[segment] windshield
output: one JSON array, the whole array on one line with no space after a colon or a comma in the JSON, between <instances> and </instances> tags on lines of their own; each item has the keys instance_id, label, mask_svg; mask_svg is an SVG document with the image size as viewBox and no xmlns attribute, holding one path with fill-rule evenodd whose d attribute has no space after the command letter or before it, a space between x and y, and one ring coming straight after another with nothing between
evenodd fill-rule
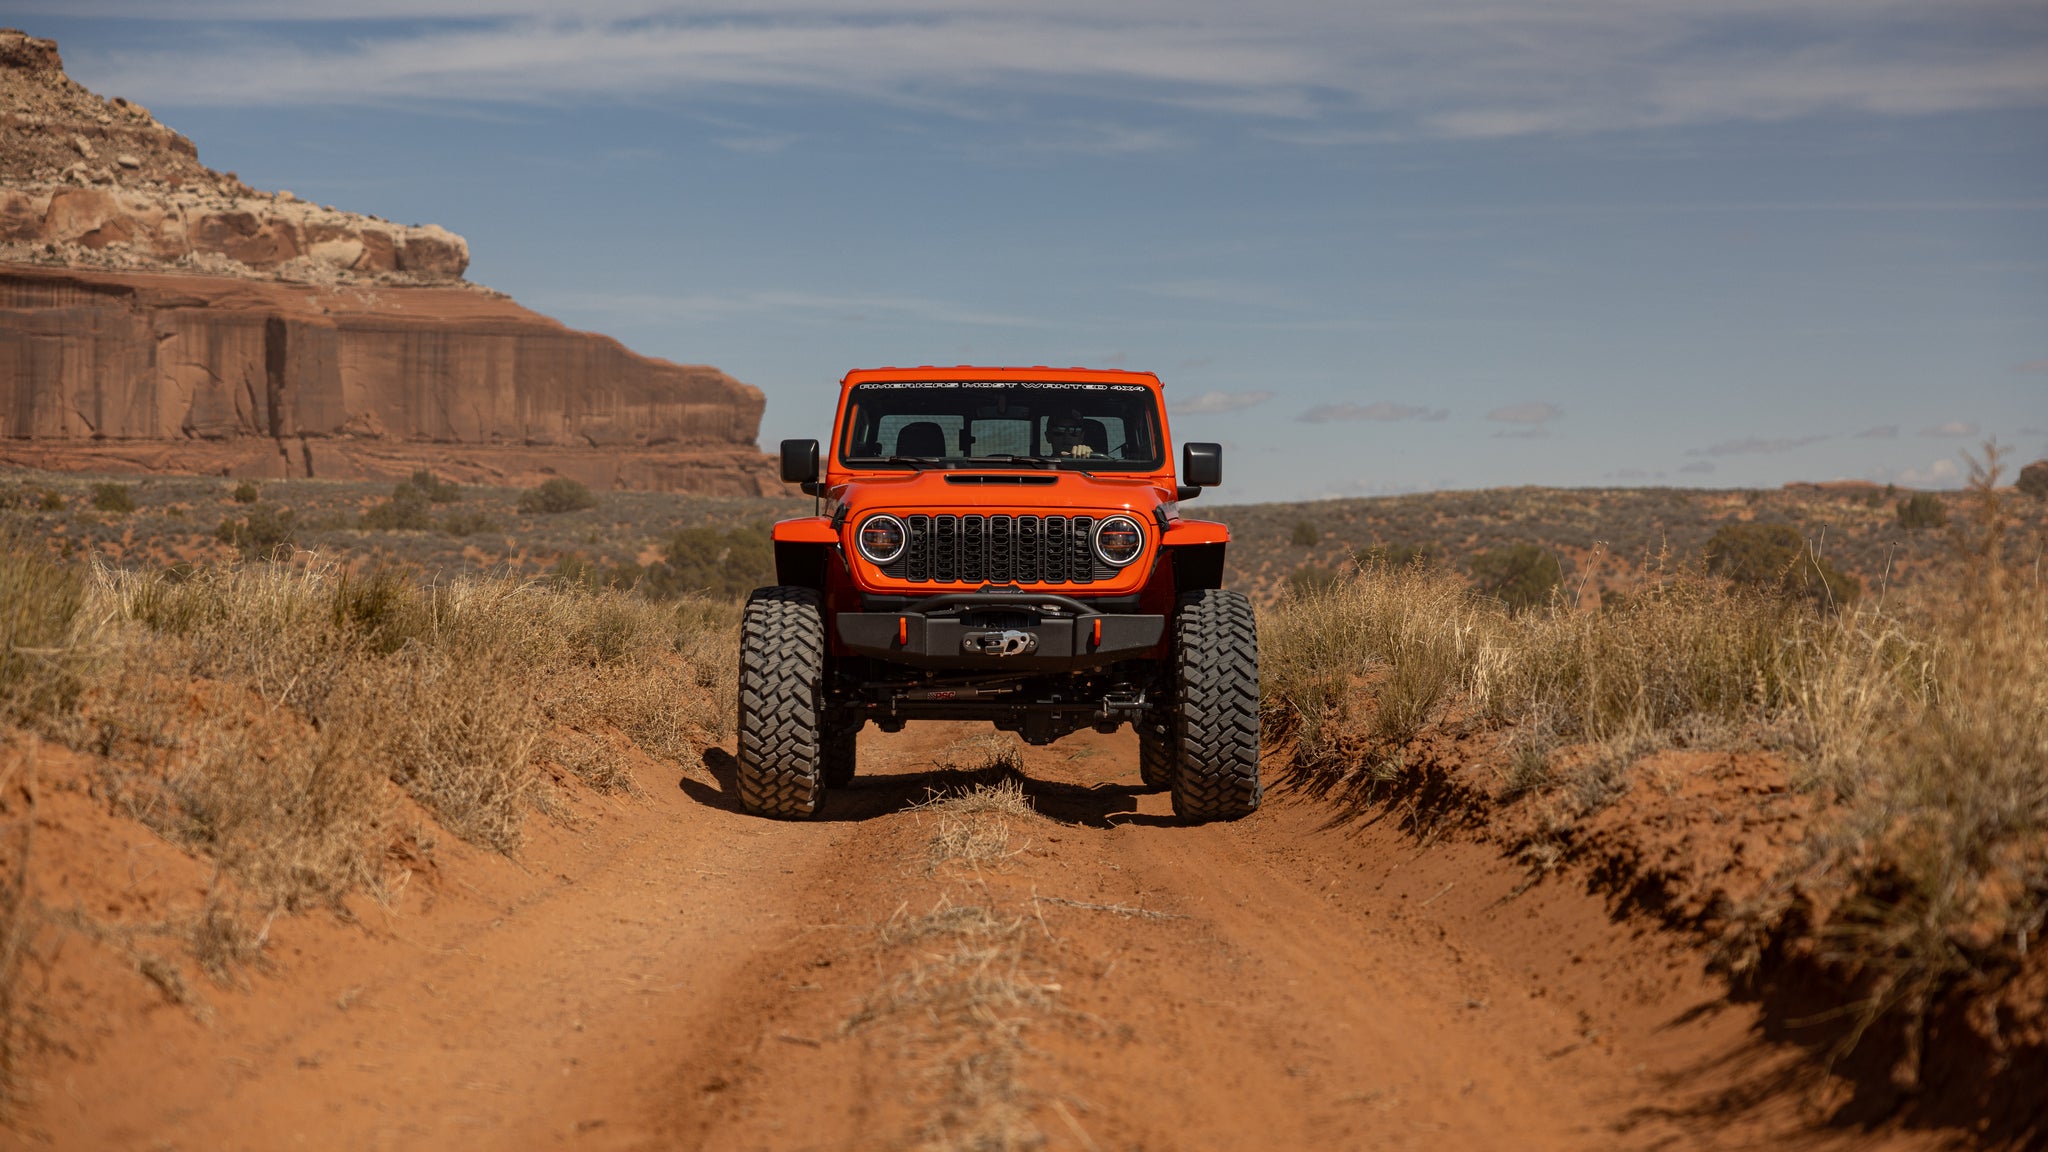
<instances>
[{"instance_id":1,"label":"windshield","mask_svg":"<svg viewBox=\"0 0 2048 1152\"><path fill-rule=\"evenodd\" d=\"M1138 384L955 381L951 382L876 382L854 385L840 447L841 463L856 468L949 467L1014 467L1136 471L1159 469L1165 460L1154 390Z\"/></svg>"}]
</instances>

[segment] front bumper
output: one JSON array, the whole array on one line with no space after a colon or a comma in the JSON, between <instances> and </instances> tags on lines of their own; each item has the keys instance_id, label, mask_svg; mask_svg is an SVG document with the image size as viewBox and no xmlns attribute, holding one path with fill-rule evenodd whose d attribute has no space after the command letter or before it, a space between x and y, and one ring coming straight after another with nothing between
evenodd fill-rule
<instances>
[{"instance_id":1,"label":"front bumper","mask_svg":"<svg viewBox=\"0 0 2048 1152\"><path fill-rule=\"evenodd\" d=\"M919 668L982 671L1007 674L1066 671L1095 668L1152 654L1165 636L1164 616L1094 612L1081 601L1058 596L975 593L936 596L893 612L840 613L835 617L839 642L861 656Z\"/></svg>"}]
</instances>

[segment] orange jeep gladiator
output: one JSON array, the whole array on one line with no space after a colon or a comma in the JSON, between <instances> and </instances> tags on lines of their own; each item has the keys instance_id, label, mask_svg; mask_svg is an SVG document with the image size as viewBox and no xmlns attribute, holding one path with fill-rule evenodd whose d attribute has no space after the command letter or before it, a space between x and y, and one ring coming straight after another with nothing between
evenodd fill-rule
<instances>
[{"instance_id":1,"label":"orange jeep gladiator","mask_svg":"<svg viewBox=\"0 0 2048 1152\"><path fill-rule=\"evenodd\" d=\"M1221 524L1183 518L1180 505L1221 480L1220 445L1188 442L1176 481L1160 381L1148 373L1036 368L925 368L857 370L844 377L833 439L822 464L817 440L782 441L781 475L820 501L819 515L779 522L773 529L777 585L753 592L744 615L738 718L738 791L750 812L797 819L817 813L824 790L851 782L857 733L868 721L893 732L912 719L987 720L1040 746L1086 726L1108 733L1129 722L1138 729L1141 776L1152 787L1170 789L1175 813L1189 822L1239 818L1260 804L1257 640L1253 610L1243 595L1220 588L1228 530Z\"/></svg>"}]
</instances>

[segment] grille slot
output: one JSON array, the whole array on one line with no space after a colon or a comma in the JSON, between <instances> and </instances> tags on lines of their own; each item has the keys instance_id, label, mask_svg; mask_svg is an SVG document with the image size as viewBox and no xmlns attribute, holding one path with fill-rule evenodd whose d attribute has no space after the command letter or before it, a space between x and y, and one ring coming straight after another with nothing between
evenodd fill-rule
<instances>
[{"instance_id":1,"label":"grille slot","mask_svg":"<svg viewBox=\"0 0 2048 1152\"><path fill-rule=\"evenodd\" d=\"M983 515L911 515L903 517L908 541L901 556L881 569L888 576L917 583L1086 584L1113 578L1118 570L1093 555L1090 538L1096 520L1092 517Z\"/></svg>"}]
</instances>

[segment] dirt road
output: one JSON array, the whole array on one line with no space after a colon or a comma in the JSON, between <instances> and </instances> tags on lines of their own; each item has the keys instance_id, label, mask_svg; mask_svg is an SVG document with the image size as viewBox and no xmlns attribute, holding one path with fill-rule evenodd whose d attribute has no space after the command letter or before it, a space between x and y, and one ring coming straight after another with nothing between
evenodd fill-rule
<instances>
[{"instance_id":1,"label":"dirt road","mask_svg":"<svg viewBox=\"0 0 2048 1152\"><path fill-rule=\"evenodd\" d=\"M809 824L744 817L730 801L729 758L715 750L679 780L644 761L641 796L579 815L583 828L542 827L517 863L452 845L390 910L370 909L355 926L306 917L277 928L273 970L197 1014L169 1006L56 1073L35 1124L44 1140L64 1148L892 1148L899 1147L1548 1149L1748 1146L1799 1127L1798 1107L1771 1095L1737 1110L1718 1090L1763 1082L1786 1058L1749 1041L1749 1016L1723 1004L1695 958L1658 934L1611 922L1599 900L1558 882L1515 893L1523 877L1486 848L1452 842L1426 847L1390 824L1336 820L1326 806L1277 791L1260 814L1237 824L1181 828L1163 796L1139 788L1133 738L1085 733L1024 755L1026 814L998 790L971 802L920 806L933 792L968 785L991 755L984 725L934 725L861 736L862 779ZM1865 1132L1806 1133L1801 1146L1873 1146Z\"/></svg>"}]
</instances>

